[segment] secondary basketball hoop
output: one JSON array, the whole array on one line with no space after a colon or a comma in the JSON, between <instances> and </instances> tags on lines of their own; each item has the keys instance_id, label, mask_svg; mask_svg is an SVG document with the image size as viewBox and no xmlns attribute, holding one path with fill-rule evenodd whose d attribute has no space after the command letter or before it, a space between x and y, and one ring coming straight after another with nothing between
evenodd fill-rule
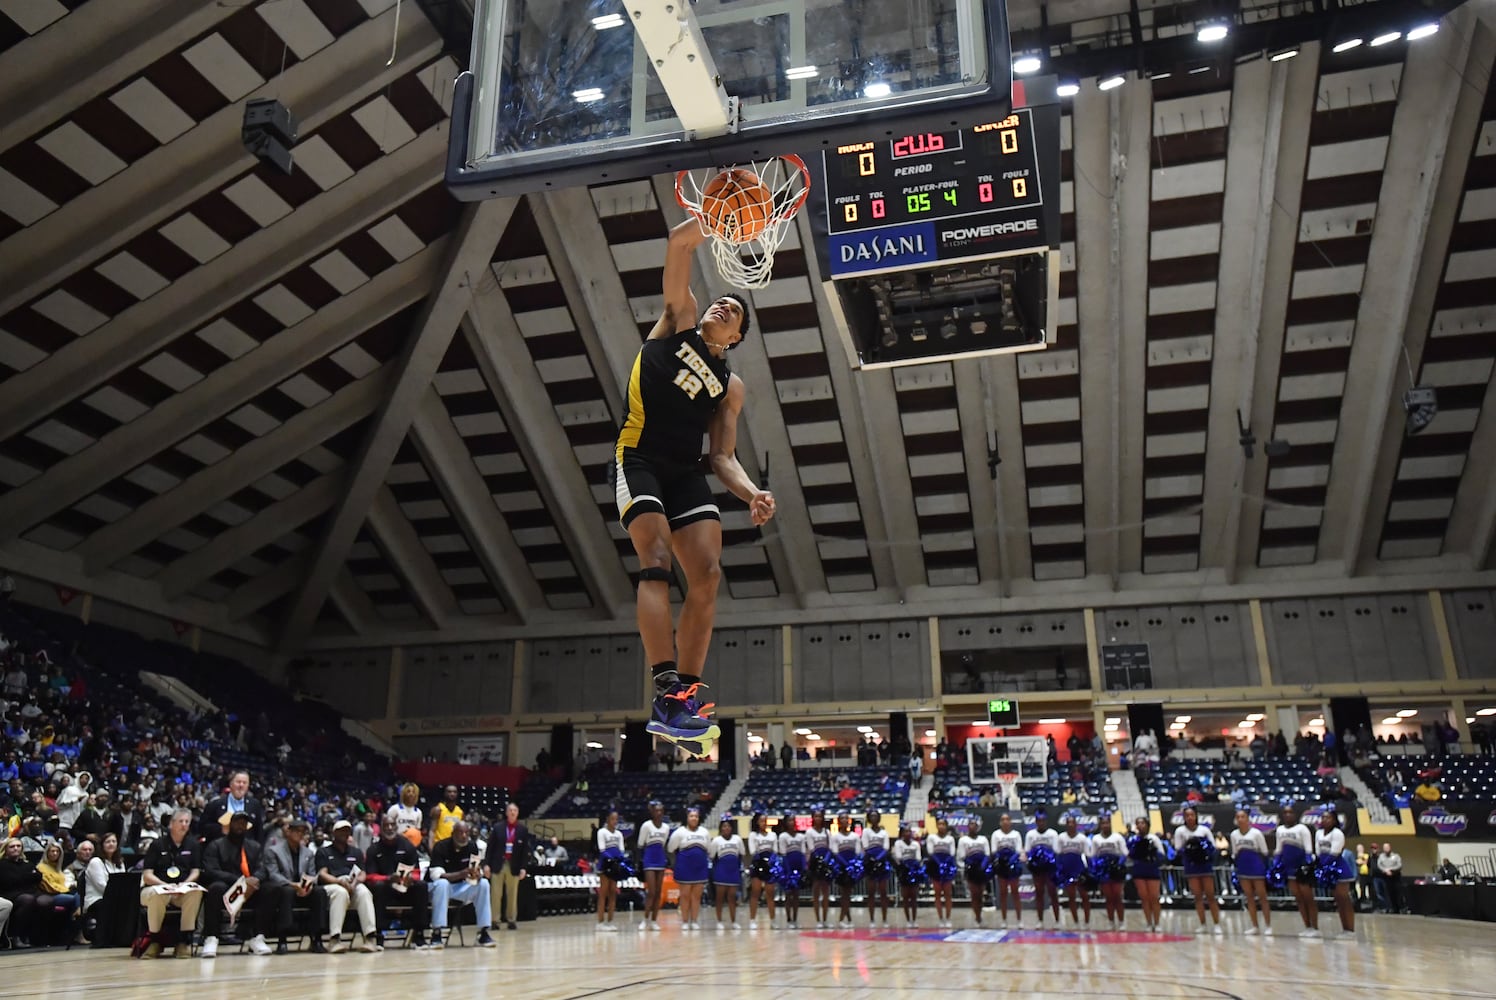
<instances>
[{"instance_id":1,"label":"secondary basketball hoop","mask_svg":"<svg viewBox=\"0 0 1496 1000\"><path fill-rule=\"evenodd\" d=\"M997 780L1000 788L1001 796L1004 807L1010 810L1021 810L1021 801L1016 793L1016 789L1020 775L1012 772L1004 772L997 775Z\"/></svg>"},{"instance_id":2,"label":"secondary basketball hoop","mask_svg":"<svg viewBox=\"0 0 1496 1000\"><path fill-rule=\"evenodd\" d=\"M675 186L678 203L695 217L711 243L713 258L723 279L737 287L748 289L761 288L771 280L774 255L788 233L788 224L804 204L810 189L809 173L800 157L792 154L713 171L679 171Z\"/></svg>"}]
</instances>

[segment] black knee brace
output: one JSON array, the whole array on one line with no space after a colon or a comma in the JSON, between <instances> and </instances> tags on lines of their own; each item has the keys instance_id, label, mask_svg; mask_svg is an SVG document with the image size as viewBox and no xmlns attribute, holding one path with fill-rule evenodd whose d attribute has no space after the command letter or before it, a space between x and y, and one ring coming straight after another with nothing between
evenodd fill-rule
<instances>
[{"instance_id":1,"label":"black knee brace","mask_svg":"<svg viewBox=\"0 0 1496 1000\"><path fill-rule=\"evenodd\" d=\"M638 574L640 583L656 581L668 584L674 579L668 569L656 567L647 567L641 569Z\"/></svg>"}]
</instances>

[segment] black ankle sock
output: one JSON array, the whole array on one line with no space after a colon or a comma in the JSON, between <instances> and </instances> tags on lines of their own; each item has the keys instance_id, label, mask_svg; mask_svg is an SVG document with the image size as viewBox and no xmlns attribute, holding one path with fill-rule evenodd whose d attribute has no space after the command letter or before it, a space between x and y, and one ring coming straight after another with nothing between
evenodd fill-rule
<instances>
[{"instance_id":1,"label":"black ankle sock","mask_svg":"<svg viewBox=\"0 0 1496 1000\"><path fill-rule=\"evenodd\" d=\"M688 687L693 684L700 683L701 679L700 675L687 674L683 673L678 673L679 682L684 686Z\"/></svg>"},{"instance_id":2,"label":"black ankle sock","mask_svg":"<svg viewBox=\"0 0 1496 1000\"><path fill-rule=\"evenodd\" d=\"M650 667L657 695L667 693L679 680L675 661L664 661Z\"/></svg>"}]
</instances>

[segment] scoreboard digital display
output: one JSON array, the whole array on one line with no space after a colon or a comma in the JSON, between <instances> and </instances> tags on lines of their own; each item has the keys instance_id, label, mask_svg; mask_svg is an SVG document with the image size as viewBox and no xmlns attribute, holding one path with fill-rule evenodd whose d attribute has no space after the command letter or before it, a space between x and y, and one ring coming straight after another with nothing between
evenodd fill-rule
<instances>
[{"instance_id":1,"label":"scoreboard digital display","mask_svg":"<svg viewBox=\"0 0 1496 1000\"><path fill-rule=\"evenodd\" d=\"M1010 699L991 699L988 703L989 724L997 728L1016 728L1020 725L1018 701Z\"/></svg>"},{"instance_id":2,"label":"scoreboard digital display","mask_svg":"<svg viewBox=\"0 0 1496 1000\"><path fill-rule=\"evenodd\" d=\"M823 152L825 229L828 237L827 254L831 277L997 255L1058 244L1045 220L1058 211L1046 211L1046 199L1058 199L1057 180L1040 167L1047 118L1036 125L1036 112L1051 110L1023 107L1002 119L944 131L927 131L841 145ZM1058 146L1058 109L1054 109L1052 135L1047 141Z\"/></svg>"}]
</instances>

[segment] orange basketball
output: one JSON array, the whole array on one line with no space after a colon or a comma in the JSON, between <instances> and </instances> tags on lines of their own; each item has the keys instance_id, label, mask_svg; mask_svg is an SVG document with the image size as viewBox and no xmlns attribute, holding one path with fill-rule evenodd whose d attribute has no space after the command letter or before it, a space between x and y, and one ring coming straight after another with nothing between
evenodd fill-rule
<instances>
[{"instance_id":1,"label":"orange basketball","mask_svg":"<svg viewBox=\"0 0 1496 1000\"><path fill-rule=\"evenodd\" d=\"M741 243L761 235L767 227L773 208L772 194L755 173L748 169L732 168L719 174L708 183L702 193L701 211L714 234L729 241Z\"/></svg>"}]
</instances>

